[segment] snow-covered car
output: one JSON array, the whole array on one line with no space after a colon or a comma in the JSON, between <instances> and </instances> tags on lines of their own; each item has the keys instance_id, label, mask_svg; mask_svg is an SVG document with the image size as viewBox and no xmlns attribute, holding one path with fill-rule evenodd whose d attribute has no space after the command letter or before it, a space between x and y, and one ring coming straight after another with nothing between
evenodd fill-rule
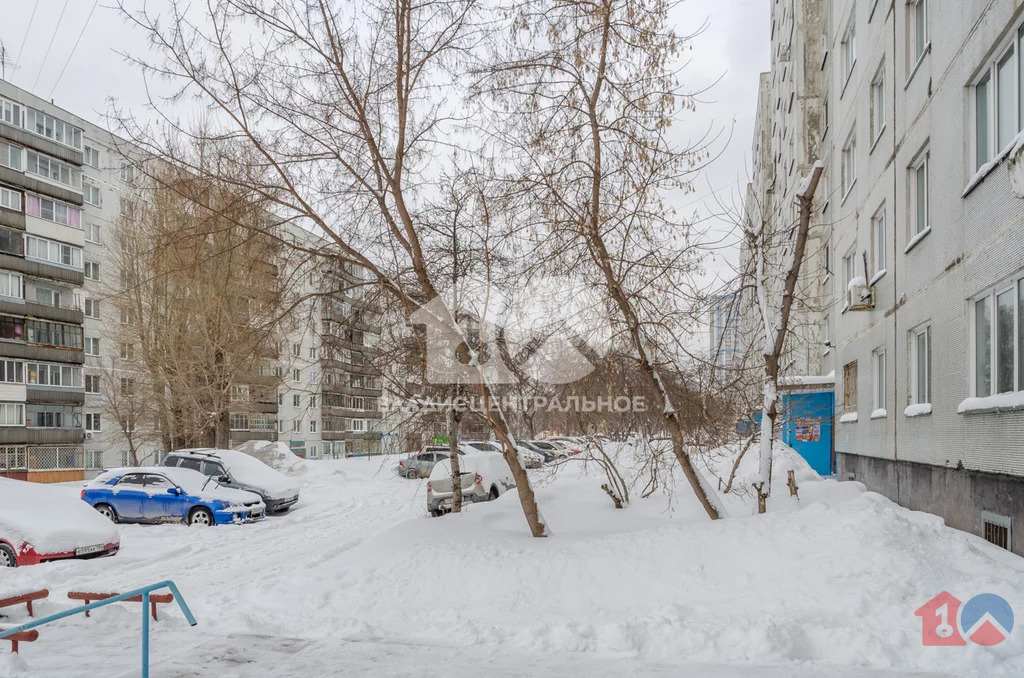
<instances>
[{"instance_id":1,"label":"snow-covered car","mask_svg":"<svg viewBox=\"0 0 1024 678\"><path fill-rule=\"evenodd\" d=\"M221 486L215 479L192 469L159 466L108 469L86 484L80 498L105 517L114 522L160 523L172 522L207 526L260 521L265 517L266 508L259 494Z\"/></svg>"},{"instance_id":2,"label":"snow-covered car","mask_svg":"<svg viewBox=\"0 0 1024 678\"><path fill-rule=\"evenodd\" d=\"M73 558L92 558L115 555L121 545L117 528L64 489L0 477L0 568L31 565L54 560Z\"/></svg>"},{"instance_id":3,"label":"snow-covered car","mask_svg":"<svg viewBox=\"0 0 1024 678\"><path fill-rule=\"evenodd\" d=\"M542 448L536 445L531 441L520 440L518 443L519 448L539 456L542 464L556 461L560 456L553 446L546 446Z\"/></svg>"},{"instance_id":4,"label":"snow-covered car","mask_svg":"<svg viewBox=\"0 0 1024 678\"><path fill-rule=\"evenodd\" d=\"M481 452L460 457L460 477L464 503L473 503L493 500L516 486L508 465L502 455ZM450 510L452 504L453 488L450 462L446 459L436 464L431 472L427 486L427 511L434 516L440 515Z\"/></svg>"},{"instance_id":5,"label":"snow-covered car","mask_svg":"<svg viewBox=\"0 0 1024 678\"><path fill-rule=\"evenodd\" d=\"M541 467L545 460L543 455L520 444L517 447L517 452L520 463L524 468L531 469ZM503 449L501 444L495 441L467 441L463 444L483 452L491 452L499 454L503 454Z\"/></svg>"},{"instance_id":6,"label":"snow-covered car","mask_svg":"<svg viewBox=\"0 0 1024 678\"><path fill-rule=\"evenodd\" d=\"M180 450L169 453L164 461L164 466L193 469L215 479L220 486L256 493L261 497L269 513L285 512L299 500L299 488L294 481L252 456L236 450L204 448Z\"/></svg>"},{"instance_id":7,"label":"snow-covered car","mask_svg":"<svg viewBox=\"0 0 1024 678\"><path fill-rule=\"evenodd\" d=\"M548 456L552 456L556 459L565 458L572 454L569 448L552 442L536 440L526 441L532 448Z\"/></svg>"}]
</instances>

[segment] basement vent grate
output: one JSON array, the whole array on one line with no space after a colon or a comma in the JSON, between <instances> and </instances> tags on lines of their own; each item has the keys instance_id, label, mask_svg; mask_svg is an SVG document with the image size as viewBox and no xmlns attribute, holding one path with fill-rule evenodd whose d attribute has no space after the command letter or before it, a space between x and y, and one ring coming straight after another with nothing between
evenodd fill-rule
<instances>
[{"instance_id":1,"label":"basement vent grate","mask_svg":"<svg viewBox=\"0 0 1024 678\"><path fill-rule=\"evenodd\" d=\"M1010 550L1011 540L1011 521L1009 517L998 515L983 511L982 513L983 529L984 538L991 543L1004 549Z\"/></svg>"}]
</instances>

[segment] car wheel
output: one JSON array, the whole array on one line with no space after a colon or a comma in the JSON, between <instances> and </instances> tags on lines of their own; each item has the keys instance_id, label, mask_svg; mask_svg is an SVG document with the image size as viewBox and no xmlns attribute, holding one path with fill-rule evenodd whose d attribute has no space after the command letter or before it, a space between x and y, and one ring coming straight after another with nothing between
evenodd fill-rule
<instances>
[{"instance_id":1,"label":"car wheel","mask_svg":"<svg viewBox=\"0 0 1024 678\"><path fill-rule=\"evenodd\" d=\"M419 474L416 468L410 468L406 473L406 479L414 479L418 478Z\"/></svg>"},{"instance_id":2,"label":"car wheel","mask_svg":"<svg viewBox=\"0 0 1024 678\"><path fill-rule=\"evenodd\" d=\"M492 486L490 490L489 497L490 500L494 500L498 498L499 496L499 492L497 487L496 486Z\"/></svg>"},{"instance_id":3,"label":"car wheel","mask_svg":"<svg viewBox=\"0 0 1024 678\"><path fill-rule=\"evenodd\" d=\"M214 518L212 514L208 509L201 507L197 507L191 511L188 517L188 524L192 525L211 526L215 524Z\"/></svg>"},{"instance_id":4,"label":"car wheel","mask_svg":"<svg viewBox=\"0 0 1024 678\"><path fill-rule=\"evenodd\" d=\"M112 522L117 523L118 519L116 512L110 505L104 504L98 504L94 507L96 511Z\"/></svg>"},{"instance_id":5,"label":"car wheel","mask_svg":"<svg viewBox=\"0 0 1024 678\"><path fill-rule=\"evenodd\" d=\"M0 544L0 568L12 568L17 567L17 561L13 549L5 544Z\"/></svg>"}]
</instances>

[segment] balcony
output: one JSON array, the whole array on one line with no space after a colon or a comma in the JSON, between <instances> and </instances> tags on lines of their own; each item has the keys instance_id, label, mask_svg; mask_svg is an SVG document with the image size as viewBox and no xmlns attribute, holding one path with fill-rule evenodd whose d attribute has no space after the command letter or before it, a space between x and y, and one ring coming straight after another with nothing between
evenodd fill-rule
<instances>
[{"instance_id":1,"label":"balcony","mask_svg":"<svg viewBox=\"0 0 1024 678\"><path fill-rule=\"evenodd\" d=\"M84 311L70 303L60 306L54 306L28 301L21 303L0 298L0 313L12 315L24 316L80 325L84 323Z\"/></svg>"},{"instance_id":2,"label":"balcony","mask_svg":"<svg viewBox=\"0 0 1024 678\"><path fill-rule=\"evenodd\" d=\"M80 167L84 164L83 152L48 139L20 127L16 127L0 122L0 138L6 139Z\"/></svg>"},{"instance_id":3,"label":"balcony","mask_svg":"<svg viewBox=\"0 0 1024 678\"><path fill-rule=\"evenodd\" d=\"M0 208L0 225L9 227L23 231L26 229L26 220L24 212L4 208Z\"/></svg>"},{"instance_id":4,"label":"balcony","mask_svg":"<svg viewBox=\"0 0 1024 678\"><path fill-rule=\"evenodd\" d=\"M71 269L4 253L0 253L0 268L15 271L42 278L63 282L75 287L84 287L84 270Z\"/></svg>"},{"instance_id":5,"label":"balcony","mask_svg":"<svg viewBox=\"0 0 1024 678\"><path fill-rule=\"evenodd\" d=\"M85 439L85 431L81 428L48 428L26 427L0 427L0 444L82 444Z\"/></svg>"},{"instance_id":6,"label":"balcony","mask_svg":"<svg viewBox=\"0 0 1024 678\"><path fill-rule=\"evenodd\" d=\"M35 385L30 384L26 386L26 402L38 404L59 404L84 405L85 399L85 393L83 388L72 388L54 387Z\"/></svg>"},{"instance_id":7,"label":"balcony","mask_svg":"<svg viewBox=\"0 0 1024 678\"><path fill-rule=\"evenodd\" d=\"M27 173L5 167L0 167L0 182L19 187L31 192L36 193L80 207L84 204L82 191L60 184L48 181Z\"/></svg>"},{"instance_id":8,"label":"balcony","mask_svg":"<svg viewBox=\"0 0 1024 678\"><path fill-rule=\"evenodd\" d=\"M338 384L325 384L321 385L321 392L326 393L341 394L346 395L368 397L380 397L382 394L382 390L369 388L346 386Z\"/></svg>"},{"instance_id":9,"label":"balcony","mask_svg":"<svg viewBox=\"0 0 1024 678\"><path fill-rule=\"evenodd\" d=\"M22 341L8 340L0 340L0 355L6 358L18 358L48 362L62 362L76 364L84 364L85 355L83 349L61 348L32 344L28 344Z\"/></svg>"},{"instance_id":10,"label":"balcony","mask_svg":"<svg viewBox=\"0 0 1024 678\"><path fill-rule=\"evenodd\" d=\"M341 416L352 419L378 419L382 418L382 412L379 410L360 410L337 406L323 405L323 409L328 413L337 416Z\"/></svg>"}]
</instances>

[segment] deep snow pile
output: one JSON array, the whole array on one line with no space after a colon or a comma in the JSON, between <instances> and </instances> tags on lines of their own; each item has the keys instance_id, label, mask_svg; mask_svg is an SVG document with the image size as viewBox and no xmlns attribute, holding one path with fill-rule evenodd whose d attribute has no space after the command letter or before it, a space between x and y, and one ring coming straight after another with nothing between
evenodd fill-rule
<instances>
[{"instance_id":1,"label":"deep snow pile","mask_svg":"<svg viewBox=\"0 0 1024 678\"><path fill-rule=\"evenodd\" d=\"M419 667L441 657L531 657L554 652L550 669L532 675L565 675L571 653L579 653L581 671L609 658L608 676L624 657L634 675L684 675L710 663L719 668L692 675L892 676L909 669L964 675L1024 675L1024 635L1018 630L997 647L924 648L914 611L944 589L964 600L981 592L997 593L1024 611L1024 561L973 536L946 528L937 517L907 511L854 483L821 480L789 449L778 452L769 514L755 516L750 492L726 496L730 518L709 522L685 486L669 475L662 480L675 490L640 500L638 488L628 509L614 510L594 466L568 465L553 478L545 471L534 474L538 499L554 536L532 540L513 490L492 503L470 505L464 514L435 519L425 517L424 481L401 480L388 472L390 460L308 462L300 503L292 513L254 525L197 530L176 526L120 526L123 550L115 559L30 567L0 575L0 590L46 585L53 592L44 612L67 607L56 602L73 586L117 590L170 577L177 580L201 622L199 629L188 629L174 611L154 629L154 654L206 676L213 654L256 657L252 671L231 663L232 676L287 675L266 661L291 661L272 653L283 637L305 667L320 666L324 675L346 675L345 652L329 650L345 639L380 644L379 675L407 675L388 662L411 661L410 649L394 655L385 647L421 648L414 654ZM130 670L137 655L138 609L101 610L93 620L69 619L59 641L46 636L22 651L32 675L95 675L97 656ZM739 468L733 488L747 488L757 465L755 444ZM733 449L710 459L704 469L728 480ZM796 470L800 499L789 498L784 479L789 468ZM835 667L864 667L864 673L848 673ZM630 450L619 451L626 467ZM70 670L91 663L93 671Z\"/></svg>"},{"instance_id":2,"label":"deep snow pile","mask_svg":"<svg viewBox=\"0 0 1024 678\"><path fill-rule=\"evenodd\" d=\"M278 472L291 476L301 475L307 472L308 468L306 462L291 451L287 444L282 442L258 441L251 441L238 446L237 450L254 457Z\"/></svg>"},{"instance_id":3,"label":"deep snow pile","mask_svg":"<svg viewBox=\"0 0 1024 678\"><path fill-rule=\"evenodd\" d=\"M65 553L82 546L110 544L117 541L118 536L116 528L75 496L53 487L0 478L0 536L5 537L16 551L20 551L23 544L30 544L40 555ZM4 598L3 579L4 571L0 569L0 599Z\"/></svg>"}]
</instances>

